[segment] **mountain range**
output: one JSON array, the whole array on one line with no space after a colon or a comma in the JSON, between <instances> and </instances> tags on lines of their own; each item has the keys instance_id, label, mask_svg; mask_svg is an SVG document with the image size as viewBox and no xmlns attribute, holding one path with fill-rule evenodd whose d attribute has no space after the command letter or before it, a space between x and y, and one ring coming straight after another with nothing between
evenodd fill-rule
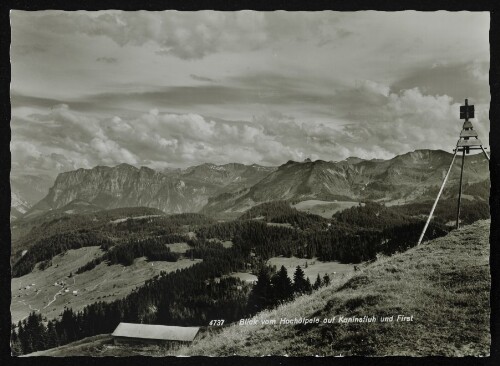
<instances>
[{"instance_id":1,"label":"mountain range","mask_svg":"<svg viewBox=\"0 0 500 366\"><path fill-rule=\"evenodd\" d=\"M188 168L161 172L145 167L138 168L127 164L121 164L115 167L99 166L89 169L80 169L59 174L45 196L31 207L23 194L27 187L12 179L12 206L21 213L16 216L32 217L55 210L76 214L80 209L91 210L141 206L157 208L167 213L200 212L214 215L230 212L242 212L259 203L276 200L302 201L311 200L336 201L363 201L370 200L396 203L402 200L409 202L421 199L440 185L452 158L451 154L441 150L417 150L387 160L351 158L338 162L318 160L290 161L278 167L270 167L232 163L223 165L204 164ZM464 179L465 184L483 182L489 178L488 165L482 155L466 156ZM457 183L460 175L459 158L452 169L449 186Z\"/></svg>"}]
</instances>

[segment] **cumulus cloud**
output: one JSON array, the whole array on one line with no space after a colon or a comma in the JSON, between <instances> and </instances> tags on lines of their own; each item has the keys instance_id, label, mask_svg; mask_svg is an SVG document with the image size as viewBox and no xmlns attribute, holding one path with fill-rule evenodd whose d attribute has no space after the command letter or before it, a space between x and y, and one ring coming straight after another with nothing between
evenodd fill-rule
<instances>
[{"instance_id":1,"label":"cumulus cloud","mask_svg":"<svg viewBox=\"0 0 500 366\"><path fill-rule=\"evenodd\" d=\"M378 94L382 95L386 97L388 96L390 91L390 87L386 85L369 80L357 80L356 83L356 89L358 92L361 91L365 91L371 94L377 95Z\"/></svg>"},{"instance_id":2,"label":"cumulus cloud","mask_svg":"<svg viewBox=\"0 0 500 366\"><path fill-rule=\"evenodd\" d=\"M417 68L407 75L393 83L392 87L396 90L409 89L418 86L423 93L434 95L448 95L462 102L464 98L473 97L475 101L479 101L483 103L489 102L490 96L488 80L489 76L489 62L474 60L470 62L464 62L437 64L430 67L421 67Z\"/></svg>"},{"instance_id":3,"label":"cumulus cloud","mask_svg":"<svg viewBox=\"0 0 500 366\"><path fill-rule=\"evenodd\" d=\"M278 164L289 158L300 158L304 155L302 147L286 145L287 136L277 136L270 134L264 125L245 122L215 121L196 114L177 115L173 114L148 113L132 119L119 117L92 119L73 111L54 110L46 114L31 115L28 119L13 118L14 128L12 148L13 169L46 169L56 173L67 170L98 165L113 165L125 162L136 165L146 165L155 168L186 166L205 162L226 163L232 162ZM55 125L58 133L55 139L53 135Z\"/></svg>"},{"instance_id":4,"label":"cumulus cloud","mask_svg":"<svg viewBox=\"0 0 500 366\"><path fill-rule=\"evenodd\" d=\"M455 145L463 123L459 119L459 109L460 103L455 102L449 95L424 95L418 88L414 88L396 93L389 93L379 105L372 105L366 109L361 108L348 114L352 123L344 127L341 133L337 135L338 141L348 141L353 144L344 144L352 152L358 151L357 155L363 158L382 157L388 157L418 148L442 149L450 151ZM485 142L489 131L488 104L476 104L477 118L473 123Z\"/></svg>"},{"instance_id":5,"label":"cumulus cloud","mask_svg":"<svg viewBox=\"0 0 500 366\"><path fill-rule=\"evenodd\" d=\"M389 158L416 148L451 149L456 142L461 126L458 116L459 104L447 95L436 96L424 94L417 88L391 93L388 87L365 79L345 94L358 93L368 101L369 108L349 111L349 123L340 127L318 122L306 122L278 113L265 113L246 122L215 120L196 114L181 114L161 113L154 109L137 117L88 117L61 105L44 114L35 114L23 119L14 118L12 150L13 168L18 169L29 166L39 169L48 169L54 172L102 164L113 165L125 162L136 165L146 165L153 168L182 167L209 162L220 164L234 162L278 165L290 160L302 160L308 157L326 160L341 160L353 155L367 159L376 158ZM489 131L488 104L476 105L477 117L473 124L485 140ZM374 97L378 103L369 103Z\"/></svg>"},{"instance_id":6,"label":"cumulus cloud","mask_svg":"<svg viewBox=\"0 0 500 366\"><path fill-rule=\"evenodd\" d=\"M86 159L84 154L74 151L57 148L48 148L40 146L38 142L32 142L20 140L11 142L12 168L13 174L41 174L39 173L54 175L61 172L82 168L90 168L91 166Z\"/></svg>"}]
</instances>

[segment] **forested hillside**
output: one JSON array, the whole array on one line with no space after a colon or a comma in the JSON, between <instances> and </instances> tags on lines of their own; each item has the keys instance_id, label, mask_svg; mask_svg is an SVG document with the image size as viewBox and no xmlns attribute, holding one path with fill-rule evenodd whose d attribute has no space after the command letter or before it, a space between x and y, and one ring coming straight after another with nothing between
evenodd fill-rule
<instances>
[{"instance_id":1,"label":"forested hillside","mask_svg":"<svg viewBox=\"0 0 500 366\"><path fill-rule=\"evenodd\" d=\"M147 208L122 208L84 215L67 215L37 224L24 236L14 243L12 251L13 277L18 277L31 271L37 262L48 261L55 256L69 249L75 249L87 246L101 246L105 251L113 246L113 253L120 256L120 252L128 257L135 252L134 258L140 254L137 243L147 238L151 244L152 239L161 236L164 243L170 242L181 238L168 236L175 233L184 234L189 232L190 226L194 227L202 223L214 223L212 219L199 214L183 214L167 216L159 210ZM137 247L126 255L123 250L123 245L133 245Z\"/></svg>"}]
</instances>

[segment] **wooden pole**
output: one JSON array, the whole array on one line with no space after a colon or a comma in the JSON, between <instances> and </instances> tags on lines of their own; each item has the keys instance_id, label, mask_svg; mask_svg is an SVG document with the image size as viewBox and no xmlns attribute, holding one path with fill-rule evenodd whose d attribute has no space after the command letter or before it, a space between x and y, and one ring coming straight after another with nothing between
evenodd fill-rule
<instances>
[{"instance_id":1,"label":"wooden pole","mask_svg":"<svg viewBox=\"0 0 500 366\"><path fill-rule=\"evenodd\" d=\"M445 185L452 168L455 158L457 154L458 149L457 147L454 154L448 170L446 174L436 199L433 205L430 213L426 223L420 237L418 242L417 245L420 245L424 236L435 209L438 201Z\"/></svg>"},{"instance_id":2,"label":"wooden pole","mask_svg":"<svg viewBox=\"0 0 500 366\"><path fill-rule=\"evenodd\" d=\"M480 146L482 150L488 161L490 161L490 158L485 150L482 145Z\"/></svg>"},{"instance_id":3,"label":"wooden pole","mask_svg":"<svg viewBox=\"0 0 500 366\"><path fill-rule=\"evenodd\" d=\"M464 166L466 149L465 150L465 146L462 150L463 151L461 167L460 180L459 187L459 191L457 207L457 213L456 224L456 228L459 229L460 205L461 206L462 187L463 175Z\"/></svg>"}]
</instances>

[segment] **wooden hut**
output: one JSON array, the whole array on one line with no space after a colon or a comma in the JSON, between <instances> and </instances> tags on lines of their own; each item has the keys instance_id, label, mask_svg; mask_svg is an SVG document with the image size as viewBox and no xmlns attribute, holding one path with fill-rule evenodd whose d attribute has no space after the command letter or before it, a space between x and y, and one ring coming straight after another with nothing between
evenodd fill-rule
<instances>
[{"instance_id":1,"label":"wooden hut","mask_svg":"<svg viewBox=\"0 0 500 366\"><path fill-rule=\"evenodd\" d=\"M166 346L169 348L176 348L181 346L188 345L194 340L199 331L199 327L191 327L171 326L144 324L124 323L120 323L112 334L115 345L124 344L153 344Z\"/></svg>"}]
</instances>

